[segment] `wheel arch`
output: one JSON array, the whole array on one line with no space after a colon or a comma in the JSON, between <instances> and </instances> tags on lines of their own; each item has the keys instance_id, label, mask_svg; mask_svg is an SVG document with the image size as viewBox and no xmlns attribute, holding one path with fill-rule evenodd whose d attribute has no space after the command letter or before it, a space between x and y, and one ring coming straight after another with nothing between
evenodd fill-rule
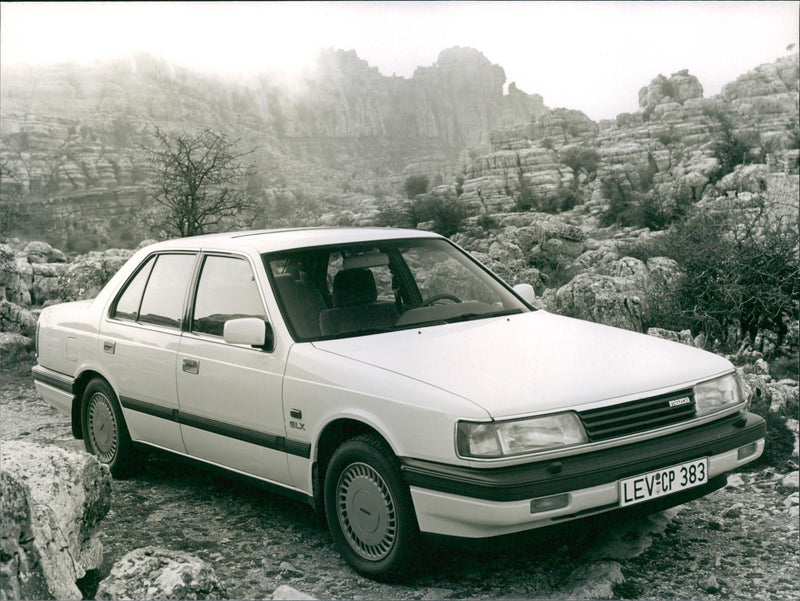
<instances>
[{"instance_id":1,"label":"wheel arch","mask_svg":"<svg viewBox=\"0 0 800 601\"><path fill-rule=\"evenodd\" d=\"M73 384L73 398L71 412L71 426L73 436L78 439L83 439L83 432L81 414L81 404L83 395L86 388L90 381L95 378L101 379L111 386L107 379L99 372L92 369L86 369L76 378Z\"/></svg>"},{"instance_id":2,"label":"wheel arch","mask_svg":"<svg viewBox=\"0 0 800 601\"><path fill-rule=\"evenodd\" d=\"M337 448L346 441L361 434L373 433L381 438L387 445L394 452L391 444L381 432L373 426L363 421L350 417L345 418L338 418L326 424L320 433L315 446L315 455L312 470L313 501L315 509L320 515L324 515L324 497L323 492L325 474L332 455Z\"/></svg>"}]
</instances>

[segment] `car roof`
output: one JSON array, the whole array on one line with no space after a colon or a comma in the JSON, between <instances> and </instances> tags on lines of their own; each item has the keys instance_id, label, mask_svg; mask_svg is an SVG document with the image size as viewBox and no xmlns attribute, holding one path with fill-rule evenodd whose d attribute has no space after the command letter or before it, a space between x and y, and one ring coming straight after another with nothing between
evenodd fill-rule
<instances>
[{"instance_id":1,"label":"car roof","mask_svg":"<svg viewBox=\"0 0 800 601\"><path fill-rule=\"evenodd\" d=\"M219 251L248 249L261 253L275 252L284 250L349 243L410 238L442 238L437 233L427 231L404 229L369 227L362 228L350 227L322 227L318 228L300 228L244 231L213 234L170 240L149 246L147 250L214 250Z\"/></svg>"}]
</instances>

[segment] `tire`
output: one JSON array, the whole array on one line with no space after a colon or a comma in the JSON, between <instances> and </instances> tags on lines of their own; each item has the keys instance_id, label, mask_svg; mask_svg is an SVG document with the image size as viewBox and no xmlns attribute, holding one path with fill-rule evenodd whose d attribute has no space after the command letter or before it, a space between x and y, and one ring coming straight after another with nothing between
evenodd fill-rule
<instances>
[{"instance_id":1,"label":"tire","mask_svg":"<svg viewBox=\"0 0 800 601\"><path fill-rule=\"evenodd\" d=\"M336 547L345 560L355 571L363 576L382 581L397 581L410 573L419 537L419 531L408 487L403 480L398 462L385 442L376 434L363 434L346 441L333 453L325 475L324 492L326 518Z\"/></svg>"},{"instance_id":2,"label":"tire","mask_svg":"<svg viewBox=\"0 0 800 601\"><path fill-rule=\"evenodd\" d=\"M99 461L108 466L113 478L123 478L131 473L134 461L134 448L118 402L114 391L106 381L96 377L90 381L83 393L81 407L81 420L84 440L87 451L96 456Z\"/></svg>"}]
</instances>

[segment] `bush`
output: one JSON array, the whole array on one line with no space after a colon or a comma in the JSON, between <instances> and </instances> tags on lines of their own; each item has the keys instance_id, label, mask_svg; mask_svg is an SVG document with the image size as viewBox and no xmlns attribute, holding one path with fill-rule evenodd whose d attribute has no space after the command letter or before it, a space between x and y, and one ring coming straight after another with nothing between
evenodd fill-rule
<instances>
[{"instance_id":1,"label":"bush","mask_svg":"<svg viewBox=\"0 0 800 601\"><path fill-rule=\"evenodd\" d=\"M794 432L786 425L786 417L780 413L770 411L770 401L761 396L757 396L751 400L750 411L759 415L765 420L767 431L765 446L763 453L757 460L750 465L754 467L760 467L769 466L781 469L785 468L787 461L791 460L794 443Z\"/></svg>"},{"instance_id":2,"label":"bush","mask_svg":"<svg viewBox=\"0 0 800 601\"><path fill-rule=\"evenodd\" d=\"M751 132L736 133L730 116L726 110L718 106L711 105L704 108L704 114L717 122L717 129L714 143L712 147L713 155L718 159L720 166L716 173L712 174L711 181L717 181L729 173L733 172L736 166L747 162L749 146L752 142L752 136Z\"/></svg>"},{"instance_id":3,"label":"bush","mask_svg":"<svg viewBox=\"0 0 800 601\"><path fill-rule=\"evenodd\" d=\"M800 291L797 275L800 265L798 259L798 226L794 220L772 215L760 203L753 206L730 204L721 208L698 210L684 221L676 224L664 235L626 249L626 253L644 260L654 256L665 256L676 260L684 275L674 290L662 291L664 307L675 306L674 313L661 316L670 323L661 326L673 329L690 328L694 334L704 333L708 340L719 339L731 352L746 335L753 341L759 331L771 331L777 335L777 346L781 345L787 333L787 323L798 318Z\"/></svg>"},{"instance_id":4,"label":"bush","mask_svg":"<svg viewBox=\"0 0 800 601\"><path fill-rule=\"evenodd\" d=\"M539 210L543 212L554 214L570 210L582 202L581 196L577 189L570 187L568 188L559 188L546 194L539 202Z\"/></svg>"},{"instance_id":5,"label":"bush","mask_svg":"<svg viewBox=\"0 0 800 601\"><path fill-rule=\"evenodd\" d=\"M428 192L430 182L428 176L424 175L412 175L406 179L403 185L403 189L408 199L412 199Z\"/></svg>"},{"instance_id":6,"label":"bush","mask_svg":"<svg viewBox=\"0 0 800 601\"><path fill-rule=\"evenodd\" d=\"M425 197L420 197L413 201L410 210L411 219L415 225L424 222L433 222L433 231L449 238L459 231L467 213L465 205L459 200L430 195Z\"/></svg>"},{"instance_id":7,"label":"bush","mask_svg":"<svg viewBox=\"0 0 800 601\"><path fill-rule=\"evenodd\" d=\"M477 225L483 229L488 231L500 228L498 221L493 217L489 215L484 214L479 216L477 220Z\"/></svg>"},{"instance_id":8,"label":"bush","mask_svg":"<svg viewBox=\"0 0 800 601\"><path fill-rule=\"evenodd\" d=\"M562 151L560 158L561 162L565 164L571 168L576 179L581 172L585 173L589 177L595 175L601 159L600 155L596 149L585 147L571 147Z\"/></svg>"},{"instance_id":9,"label":"bush","mask_svg":"<svg viewBox=\"0 0 800 601\"><path fill-rule=\"evenodd\" d=\"M663 230L683 218L692 202L692 191L689 187L674 186L666 192L653 189L654 178L658 170L651 155L647 166L641 166L632 172L616 171L610 173L601 179L601 188L603 195L610 203L601 218L601 223L606 226L616 223L622 226L646 227L652 230Z\"/></svg>"}]
</instances>

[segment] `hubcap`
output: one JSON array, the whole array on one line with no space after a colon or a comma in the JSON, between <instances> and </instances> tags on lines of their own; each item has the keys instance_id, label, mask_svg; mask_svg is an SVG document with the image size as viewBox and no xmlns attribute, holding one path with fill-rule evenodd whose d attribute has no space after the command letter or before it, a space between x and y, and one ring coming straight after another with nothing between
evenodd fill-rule
<instances>
[{"instance_id":1,"label":"hubcap","mask_svg":"<svg viewBox=\"0 0 800 601\"><path fill-rule=\"evenodd\" d=\"M397 536L397 518L393 498L384 480L375 469L365 463L355 463L348 466L340 475L337 491L337 511L340 524L351 547L364 559L375 561L386 557L391 551Z\"/></svg>"},{"instance_id":2,"label":"hubcap","mask_svg":"<svg viewBox=\"0 0 800 601\"><path fill-rule=\"evenodd\" d=\"M88 428L92 446L99 460L107 464L114 460L117 450L118 440L116 419L109 399L104 394L97 392L90 398L88 410Z\"/></svg>"}]
</instances>

